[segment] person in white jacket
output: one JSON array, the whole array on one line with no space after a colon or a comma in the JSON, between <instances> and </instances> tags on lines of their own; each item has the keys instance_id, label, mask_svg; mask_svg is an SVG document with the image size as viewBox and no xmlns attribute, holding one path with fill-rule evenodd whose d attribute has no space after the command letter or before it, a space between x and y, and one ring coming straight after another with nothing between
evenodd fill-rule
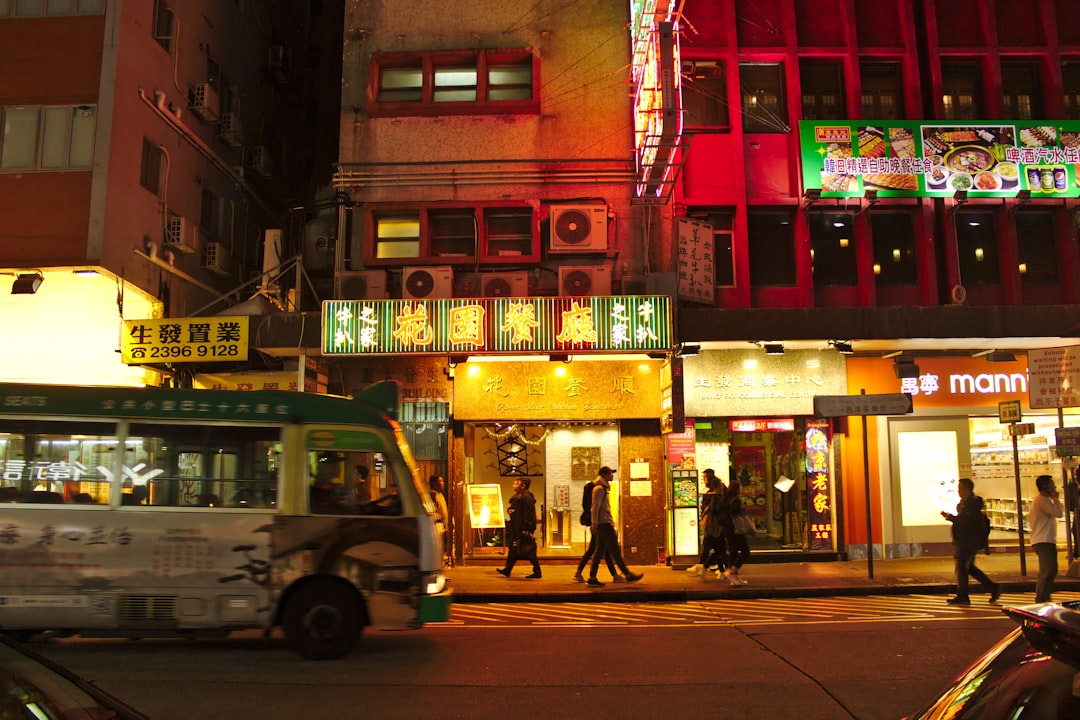
<instances>
[{"instance_id":1,"label":"person in white jacket","mask_svg":"<svg viewBox=\"0 0 1080 720\"><path fill-rule=\"evenodd\" d=\"M1054 581L1058 573L1057 520L1063 516L1063 509L1052 476L1048 475L1041 475L1036 478L1037 495L1033 499L1028 516L1028 523L1030 531L1030 543L1037 556L1039 564L1035 601L1037 603L1050 602Z\"/></svg>"}]
</instances>

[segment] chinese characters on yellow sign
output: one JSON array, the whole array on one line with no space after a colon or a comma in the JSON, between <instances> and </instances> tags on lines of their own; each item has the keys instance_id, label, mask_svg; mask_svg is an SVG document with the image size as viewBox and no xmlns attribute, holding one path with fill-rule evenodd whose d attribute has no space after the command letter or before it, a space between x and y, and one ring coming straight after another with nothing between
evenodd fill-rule
<instances>
[{"instance_id":1,"label":"chinese characters on yellow sign","mask_svg":"<svg viewBox=\"0 0 1080 720\"><path fill-rule=\"evenodd\" d=\"M247 316L225 317L215 317L125 320L121 351L123 362L127 364L162 363L195 363L244 361L248 359L248 320Z\"/></svg>"},{"instance_id":2,"label":"chinese characters on yellow sign","mask_svg":"<svg viewBox=\"0 0 1080 720\"><path fill-rule=\"evenodd\" d=\"M455 419L470 420L509 417L519 420L626 418L657 418L660 407L659 377L661 361L650 360L638 362L528 362L466 363L457 367L455 377Z\"/></svg>"}]
</instances>

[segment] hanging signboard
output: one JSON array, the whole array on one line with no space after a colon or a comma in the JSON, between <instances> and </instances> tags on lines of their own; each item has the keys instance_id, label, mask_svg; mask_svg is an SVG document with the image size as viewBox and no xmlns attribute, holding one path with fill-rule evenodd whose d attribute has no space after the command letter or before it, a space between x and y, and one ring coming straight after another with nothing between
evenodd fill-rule
<instances>
[{"instance_id":1,"label":"hanging signboard","mask_svg":"<svg viewBox=\"0 0 1080 720\"><path fill-rule=\"evenodd\" d=\"M125 320L121 349L122 362L127 364L235 362L248 360L248 340L249 318L245 316L213 316L209 317Z\"/></svg>"},{"instance_id":2,"label":"hanging signboard","mask_svg":"<svg viewBox=\"0 0 1080 720\"><path fill-rule=\"evenodd\" d=\"M500 298L464 298L429 300L335 300L322 303L322 351L323 355L556 353L665 351L671 348L670 297L662 295L628 296L576 296Z\"/></svg>"},{"instance_id":3,"label":"hanging signboard","mask_svg":"<svg viewBox=\"0 0 1080 720\"><path fill-rule=\"evenodd\" d=\"M678 294L681 299L713 305L715 300L714 237L711 224L687 218L680 218L677 225L678 237Z\"/></svg>"},{"instance_id":4,"label":"hanging signboard","mask_svg":"<svg viewBox=\"0 0 1080 720\"><path fill-rule=\"evenodd\" d=\"M1029 190L1033 198L1080 197L1080 179L1076 167L1080 160L1080 121L984 121L956 124L864 120L855 122L800 121L800 133L804 188L821 189L823 197L857 197L872 189L881 197L948 197L961 190L973 197L1013 197L1021 190Z\"/></svg>"}]
</instances>

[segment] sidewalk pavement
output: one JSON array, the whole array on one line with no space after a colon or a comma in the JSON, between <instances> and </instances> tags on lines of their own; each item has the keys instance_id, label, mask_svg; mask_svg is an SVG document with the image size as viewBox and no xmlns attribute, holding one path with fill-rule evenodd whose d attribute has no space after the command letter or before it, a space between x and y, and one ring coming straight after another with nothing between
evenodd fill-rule
<instances>
[{"instance_id":1,"label":"sidewalk pavement","mask_svg":"<svg viewBox=\"0 0 1080 720\"><path fill-rule=\"evenodd\" d=\"M686 571L684 566L631 566L631 571L644 573L644 578L637 583L613 583L603 564L597 577L605 586L596 589L573 581L576 564L557 561L542 562L542 579L525 579L531 571L528 562L519 564L508 579L494 571L502 564L478 564L449 568L447 572L456 603L603 602L678 602L691 600L917 594L953 594L956 589L952 557L929 557L874 560L872 579L866 560L819 562L756 562L752 555L749 562L741 569L740 575L748 584L737 587L709 572L705 579ZM996 552L977 555L976 564L1007 592L1033 593L1039 562L1033 552L1025 553L1026 575L1021 575L1019 552ZM1061 552L1056 591L1080 591L1080 578L1066 576L1069 565ZM970 591L976 602L984 590L972 579Z\"/></svg>"}]
</instances>

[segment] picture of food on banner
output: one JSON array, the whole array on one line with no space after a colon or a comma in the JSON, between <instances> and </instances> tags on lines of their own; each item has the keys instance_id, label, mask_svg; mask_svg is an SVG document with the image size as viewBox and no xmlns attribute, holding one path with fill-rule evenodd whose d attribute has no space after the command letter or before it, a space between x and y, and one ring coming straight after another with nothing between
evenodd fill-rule
<instances>
[{"instance_id":1,"label":"picture of food on banner","mask_svg":"<svg viewBox=\"0 0 1080 720\"><path fill-rule=\"evenodd\" d=\"M883 131L881 127L863 126L858 129L859 157L872 158L880 158L885 156L886 150Z\"/></svg>"},{"instance_id":2,"label":"picture of food on banner","mask_svg":"<svg viewBox=\"0 0 1080 720\"><path fill-rule=\"evenodd\" d=\"M925 126L921 129L924 154L929 166L925 176L928 190L945 192L964 191L975 193L1014 190L1020 183L1020 169L1015 161L1007 159L1009 148L1015 148L1016 129L1009 127L984 126Z\"/></svg>"},{"instance_id":3,"label":"picture of food on banner","mask_svg":"<svg viewBox=\"0 0 1080 720\"><path fill-rule=\"evenodd\" d=\"M830 173L821 171L821 189L826 192L854 192L858 190L858 180L857 176L844 173ZM853 157L852 142L829 142L826 146L826 158L841 160L846 160Z\"/></svg>"}]
</instances>

